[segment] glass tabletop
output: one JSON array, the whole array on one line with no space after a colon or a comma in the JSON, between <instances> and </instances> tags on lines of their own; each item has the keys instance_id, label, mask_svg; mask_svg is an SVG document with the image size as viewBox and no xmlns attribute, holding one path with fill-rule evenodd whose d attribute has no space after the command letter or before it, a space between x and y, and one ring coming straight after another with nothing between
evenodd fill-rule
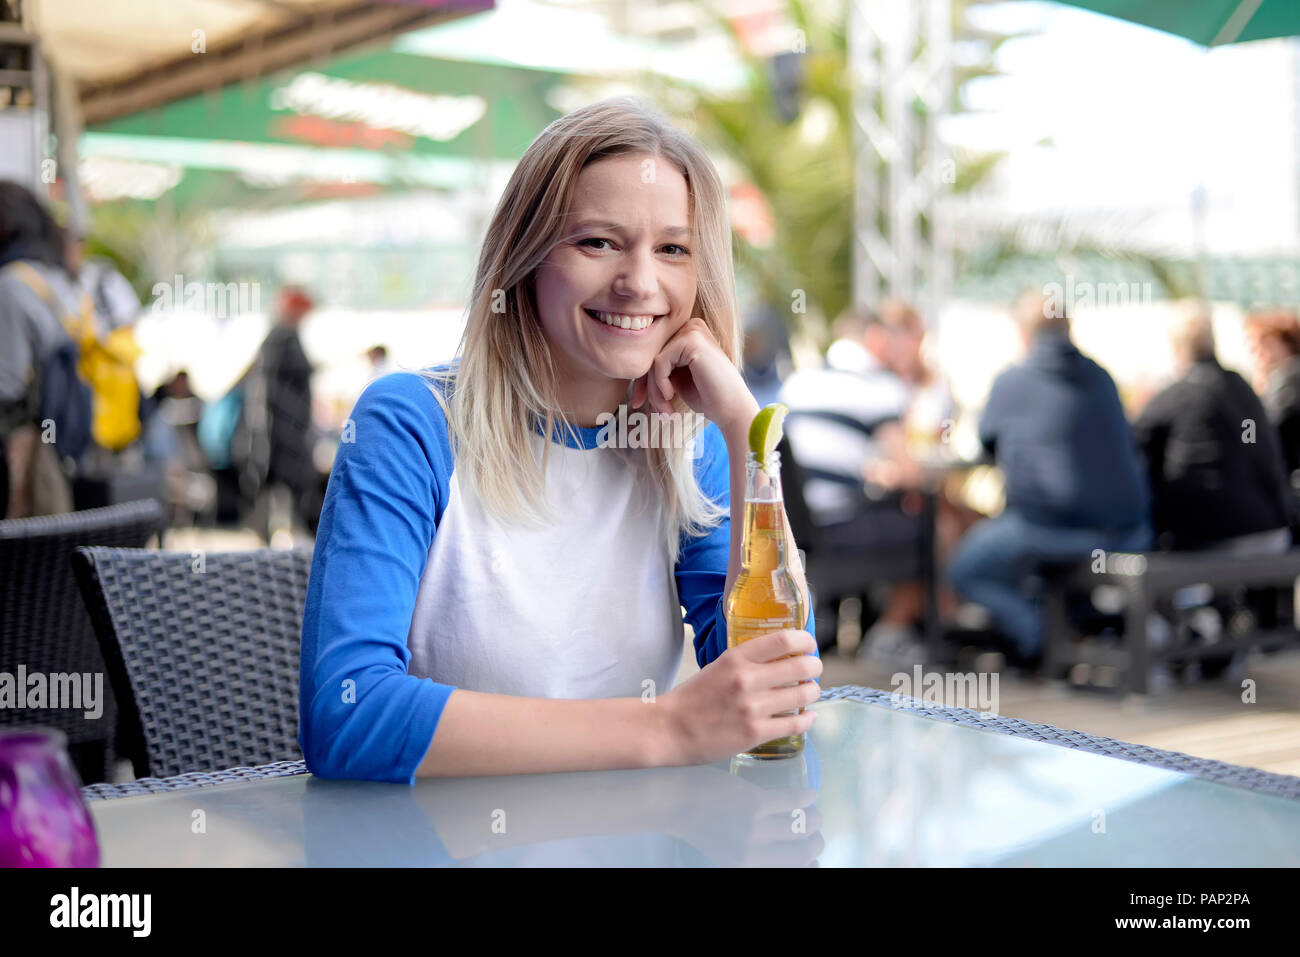
<instances>
[{"instance_id":1,"label":"glass tabletop","mask_svg":"<svg viewBox=\"0 0 1300 957\"><path fill-rule=\"evenodd\" d=\"M1300 802L1217 783L1180 773L851 700L827 700L811 706L821 714L800 758L749 764L734 761L680 768L421 780L415 786L322 780L302 775L91 803L105 866L935 866L1294 866L1300 864Z\"/></svg>"}]
</instances>

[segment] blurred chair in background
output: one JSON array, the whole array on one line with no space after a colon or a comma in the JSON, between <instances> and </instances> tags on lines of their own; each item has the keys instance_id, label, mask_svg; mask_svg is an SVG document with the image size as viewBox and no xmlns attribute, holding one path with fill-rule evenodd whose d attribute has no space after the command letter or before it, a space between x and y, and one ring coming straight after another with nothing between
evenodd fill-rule
<instances>
[{"instance_id":1,"label":"blurred chair in background","mask_svg":"<svg viewBox=\"0 0 1300 957\"><path fill-rule=\"evenodd\" d=\"M0 672L17 677L20 665L28 676L40 674L52 693L56 675L98 676L102 695L100 716L87 719L84 707L0 708L0 725L52 725L68 736L69 752L84 784L111 780L112 769L119 751L131 756L131 740L119 734L118 707L92 624L80 597L71 561L75 548L89 545L141 547L164 528L164 511L159 502L147 500L68 514L0 521Z\"/></svg>"}]
</instances>

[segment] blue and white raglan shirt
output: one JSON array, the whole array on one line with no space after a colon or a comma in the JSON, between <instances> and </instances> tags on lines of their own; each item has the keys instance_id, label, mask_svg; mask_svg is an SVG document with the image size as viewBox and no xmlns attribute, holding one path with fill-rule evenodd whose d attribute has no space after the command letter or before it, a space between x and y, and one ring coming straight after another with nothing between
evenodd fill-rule
<instances>
[{"instance_id":1,"label":"blue and white raglan shirt","mask_svg":"<svg viewBox=\"0 0 1300 957\"><path fill-rule=\"evenodd\" d=\"M657 694L670 690L679 669L684 638L682 607L693 628L697 660L703 668L728 647L721 603L731 545L729 516L703 537L684 536L676 568L660 542L660 498L617 449L601 447L599 426L553 437L543 485L557 520L544 528L500 522L485 511L470 482L460 482L448 441L446 418L428 380L412 372L386 375L367 387L352 412L352 440L339 446L322 509L305 606L301 646L299 739L309 771L321 777L413 783L453 689L546 698L641 697L650 679ZM702 491L726 510L730 496L728 452L719 428L709 423L694 468ZM539 456L544 436L533 436Z\"/></svg>"}]
</instances>

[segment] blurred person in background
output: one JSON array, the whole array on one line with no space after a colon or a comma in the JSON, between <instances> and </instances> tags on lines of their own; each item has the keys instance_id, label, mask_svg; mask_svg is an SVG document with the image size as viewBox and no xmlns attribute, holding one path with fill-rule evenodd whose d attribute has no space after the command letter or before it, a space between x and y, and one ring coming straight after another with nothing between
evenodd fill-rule
<instances>
[{"instance_id":1,"label":"blurred person in background","mask_svg":"<svg viewBox=\"0 0 1300 957\"><path fill-rule=\"evenodd\" d=\"M894 368L909 390L909 400L904 425L909 447L927 448L947 441L956 411L956 404L948 383L927 360L924 349L927 339L927 329L921 313L909 302L894 300L881 306L882 321L895 332L895 347Z\"/></svg>"},{"instance_id":2,"label":"blurred person in background","mask_svg":"<svg viewBox=\"0 0 1300 957\"><path fill-rule=\"evenodd\" d=\"M1245 322L1245 330L1256 370L1255 390L1261 398L1269 419L1277 430L1287 470L1289 485L1294 493L1300 493L1300 324L1294 312L1282 308L1248 313Z\"/></svg>"},{"instance_id":3,"label":"blurred person in background","mask_svg":"<svg viewBox=\"0 0 1300 957\"><path fill-rule=\"evenodd\" d=\"M1079 351L1070 338L1069 318L1062 302L1036 293L1023 295L1013 310L1027 354L1023 362L1002 372L994 382L979 425L979 441L1004 472L1007 505L1001 515L977 523L956 546L947 570L956 593L987 608L997 629L1007 639L1006 655L1011 664L1032 666L1042 657L1042 613L1033 587L1044 566L1086 558L1095 550L1142 551L1150 546L1149 495L1140 458L1114 382L1105 369Z\"/></svg>"},{"instance_id":4,"label":"blurred person in background","mask_svg":"<svg viewBox=\"0 0 1300 957\"><path fill-rule=\"evenodd\" d=\"M1184 303L1170 333L1177 379L1149 401L1133 426L1145 457L1153 500L1153 521L1157 547L1182 550L1214 547L1234 551L1284 552L1290 544L1291 495L1280 442L1261 401L1240 374L1224 368L1217 360L1210 313L1202 303Z\"/></svg>"},{"instance_id":5,"label":"blurred person in background","mask_svg":"<svg viewBox=\"0 0 1300 957\"><path fill-rule=\"evenodd\" d=\"M191 524L199 514L215 518L216 483L198 438L198 427L205 405L192 390L187 370L181 369L160 385L145 401L148 411L143 417L145 426L142 444L146 460L161 463L164 468L169 500L175 513L173 524Z\"/></svg>"},{"instance_id":6,"label":"blurred person in background","mask_svg":"<svg viewBox=\"0 0 1300 957\"><path fill-rule=\"evenodd\" d=\"M927 326L918 308L905 300L890 300L880 306L881 324L890 331L889 363L907 389L907 403L903 414L901 434L891 427L883 430L879 457L869 459L862 473L867 481L883 491L901 494L900 505L907 514L920 514L924 505L919 493L923 491L934 496L934 558L942 565L959 539L982 515L961 502L950 482L926 490L927 476L918 459L948 464L959 461L950 444L958 410L949 384L926 359ZM903 665L921 660L922 649L911 628L920 623L926 597L920 582L902 584L895 589L888 612L874 631L866 636L865 653L883 662L886 650L894 656L893 664ZM938 589L940 616L951 620L957 609L957 600L948 588Z\"/></svg>"},{"instance_id":7,"label":"blurred person in background","mask_svg":"<svg viewBox=\"0 0 1300 957\"><path fill-rule=\"evenodd\" d=\"M387 347L381 344L370 347L366 354L369 366L369 381L373 381L397 370L390 358Z\"/></svg>"},{"instance_id":8,"label":"blurred person in background","mask_svg":"<svg viewBox=\"0 0 1300 957\"><path fill-rule=\"evenodd\" d=\"M909 352L912 330L891 310L889 325L882 316L850 309L836 320L824 368L797 370L783 382L778 398L791 410L785 426L791 453L805 475L804 494L813 520L826 544L915 563L919 554L922 521L918 510L904 510L900 494L886 488L876 500L865 495L864 472L876 460L907 461L902 423L909 401L909 389L897 370L901 358ZM879 616L859 645L860 653L889 664L914 660L919 648L911 629L920 612L922 593L918 582L892 586Z\"/></svg>"},{"instance_id":9,"label":"blurred person in background","mask_svg":"<svg viewBox=\"0 0 1300 957\"><path fill-rule=\"evenodd\" d=\"M790 372L792 366L788 332L779 314L769 306L761 303L743 329L742 374L751 393L762 407L777 402L782 382Z\"/></svg>"},{"instance_id":10,"label":"blurred person in background","mask_svg":"<svg viewBox=\"0 0 1300 957\"><path fill-rule=\"evenodd\" d=\"M277 301L276 322L259 349L256 370L265 410L265 426L268 443L266 477L259 491L255 522L258 530L268 542L280 532L279 542L296 527L314 533L319 513L318 478L314 462L311 377L313 370L303 348L299 333L300 325L314 307L313 299L298 286L283 287ZM256 397L245 400L257 405Z\"/></svg>"},{"instance_id":11,"label":"blurred person in background","mask_svg":"<svg viewBox=\"0 0 1300 957\"><path fill-rule=\"evenodd\" d=\"M925 321L918 309L908 301L895 299L883 302L879 308L880 322L893 333L890 346L889 364L892 370L911 388L917 388L924 381L928 381L928 373L921 353L926 333Z\"/></svg>"},{"instance_id":12,"label":"blurred person in background","mask_svg":"<svg viewBox=\"0 0 1300 957\"><path fill-rule=\"evenodd\" d=\"M1167 549L1224 551L1233 554L1276 554L1291 546L1295 508L1280 440L1258 396L1238 373L1223 368L1217 360L1211 316L1205 303L1185 303L1170 332L1177 379L1151 400L1136 420L1135 430L1146 458L1153 496L1153 515L1157 546ZM1256 623L1274 627L1279 601L1273 589L1218 589L1199 599L1195 588L1156 602L1148 631L1153 641L1167 640L1175 622L1186 622L1186 636L1195 645L1217 641L1230 620L1234 628ZM1201 677L1214 678L1235 664L1230 653L1201 654L1196 665ZM1186 662L1172 662L1176 674L1186 670ZM1251 614L1244 619L1234 614L1241 607Z\"/></svg>"},{"instance_id":13,"label":"blurred person in background","mask_svg":"<svg viewBox=\"0 0 1300 957\"><path fill-rule=\"evenodd\" d=\"M134 324L141 312L141 303L132 286L111 260L100 257L86 257L85 252L85 234L70 228L62 231L65 263L69 274L79 289L91 298L96 316L106 331Z\"/></svg>"},{"instance_id":14,"label":"blurred person in background","mask_svg":"<svg viewBox=\"0 0 1300 957\"><path fill-rule=\"evenodd\" d=\"M879 455L869 461L865 476L869 481L888 489L916 488L923 477L912 452L930 452L946 441L956 410L955 402L946 382L926 362L923 352L927 331L923 318L915 306L903 300L890 300L881 305L879 326L888 333L881 346L872 346L869 350L882 352L884 363L903 385L906 392L905 404L901 420L901 431L890 428L882 431ZM840 361L845 361L848 353L840 352Z\"/></svg>"},{"instance_id":15,"label":"blurred person in background","mask_svg":"<svg viewBox=\"0 0 1300 957\"><path fill-rule=\"evenodd\" d=\"M826 351L824 368L794 370L784 381L776 399L791 409L785 428L792 453L808 474L804 493L816 524L832 526L854 518L863 507L863 467L866 462L885 455L882 444L901 447L903 439L901 423L909 398L907 386L894 368L897 351L891 330L877 315L850 310L837 319L833 326L834 339Z\"/></svg>"},{"instance_id":16,"label":"blurred person in background","mask_svg":"<svg viewBox=\"0 0 1300 957\"><path fill-rule=\"evenodd\" d=\"M141 390L134 372L135 361L140 353L133 329L141 313L141 303L132 286L110 259L85 256L86 239L85 232L70 226L58 230L65 268L77 291L82 310L92 324L89 337L97 344L93 364L98 370L95 436L103 445L89 449L82 472L102 479L139 470L139 463L131 457L121 458L114 456L130 447L148 431L151 415L156 407ZM146 462L151 460L146 443L142 442L136 451L142 452ZM117 410L115 415L104 417L107 401ZM109 357L115 358L112 372L102 362ZM84 354L89 343L83 332L82 348Z\"/></svg>"},{"instance_id":17,"label":"blurred person in background","mask_svg":"<svg viewBox=\"0 0 1300 957\"><path fill-rule=\"evenodd\" d=\"M60 456L78 457L90 439L90 394L77 377L78 347L66 329L61 317L79 311L77 291L64 268L60 231L51 216L34 194L15 182L0 182L0 439L5 515L10 518L72 511L71 486Z\"/></svg>"}]
</instances>

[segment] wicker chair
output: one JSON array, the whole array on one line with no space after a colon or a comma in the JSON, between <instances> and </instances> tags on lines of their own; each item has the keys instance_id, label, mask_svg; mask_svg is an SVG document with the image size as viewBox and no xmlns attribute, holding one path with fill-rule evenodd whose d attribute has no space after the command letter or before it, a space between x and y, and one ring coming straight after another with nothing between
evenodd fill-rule
<instances>
[{"instance_id":1,"label":"wicker chair","mask_svg":"<svg viewBox=\"0 0 1300 957\"><path fill-rule=\"evenodd\" d=\"M102 712L98 718L85 718L85 708L0 708L0 726L53 726L66 733L70 755L84 784L110 780L118 749L118 709L110 682L103 679L105 664L91 623L79 595L70 560L76 546L93 545L141 547L164 528L165 518L162 506L152 499L65 514L0 521L0 671L16 676L21 665L28 674L99 674L103 683Z\"/></svg>"},{"instance_id":2,"label":"wicker chair","mask_svg":"<svg viewBox=\"0 0 1300 957\"><path fill-rule=\"evenodd\" d=\"M311 558L309 551L264 550L218 553L88 548L78 550L73 564L122 709L125 725L143 740L142 755L134 764L137 778L256 765L302 758L297 740L300 630Z\"/></svg>"}]
</instances>

